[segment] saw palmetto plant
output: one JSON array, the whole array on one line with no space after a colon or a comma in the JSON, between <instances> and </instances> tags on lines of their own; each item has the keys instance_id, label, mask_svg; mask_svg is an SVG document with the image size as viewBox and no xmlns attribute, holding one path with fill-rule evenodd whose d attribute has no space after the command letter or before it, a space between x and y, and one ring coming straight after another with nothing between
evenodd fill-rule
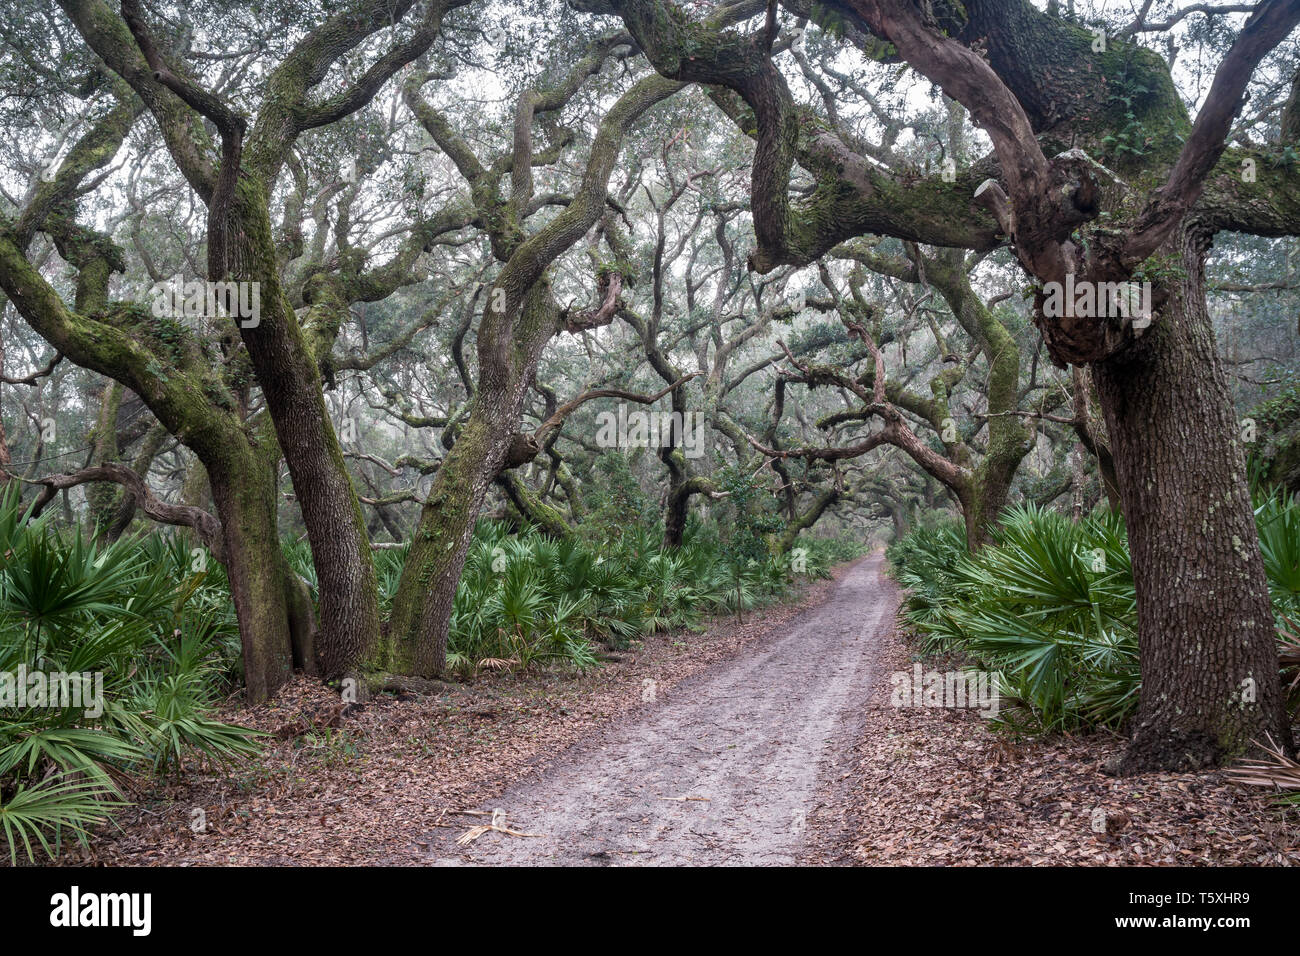
<instances>
[{"instance_id":1,"label":"saw palmetto plant","mask_svg":"<svg viewBox=\"0 0 1300 956\"><path fill-rule=\"evenodd\" d=\"M79 533L58 534L46 517L33 519L21 508L13 485L0 498L0 627L0 671L15 681L19 675L70 675L103 696L98 700L14 700L0 712L0 822L11 858L41 850L53 856L70 838L84 840L89 828L108 819L123 803L122 782L139 773L180 771L187 761L227 762L257 751L253 732L219 722L208 715L231 672L230 653L234 624L222 594L220 576L192 570L189 547L166 542L159 534L100 546Z\"/></svg>"},{"instance_id":2,"label":"saw palmetto plant","mask_svg":"<svg viewBox=\"0 0 1300 956\"><path fill-rule=\"evenodd\" d=\"M998 718L1017 729L1037 733L1097 728L1120 729L1136 709L1140 692L1136 599L1123 519L1106 510L1076 522L1062 514L1032 507L1017 507L1003 514L989 545L974 553L967 552L960 526L955 523L915 531L890 547L889 556L900 584L909 589L903 617L921 638L923 651L962 653L999 673L1000 693L1009 707ZM1257 512L1271 592L1279 619L1279 654L1294 706L1300 665L1300 636L1285 618L1300 592L1296 568L1300 553L1300 506L1293 499L1281 495L1261 500Z\"/></svg>"}]
</instances>

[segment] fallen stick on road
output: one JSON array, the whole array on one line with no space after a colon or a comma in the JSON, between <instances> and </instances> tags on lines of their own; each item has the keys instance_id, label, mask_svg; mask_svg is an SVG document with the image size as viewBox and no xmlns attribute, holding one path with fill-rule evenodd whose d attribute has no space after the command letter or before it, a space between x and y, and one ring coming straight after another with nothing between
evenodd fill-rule
<instances>
[{"instance_id":1,"label":"fallen stick on road","mask_svg":"<svg viewBox=\"0 0 1300 956\"><path fill-rule=\"evenodd\" d=\"M500 827L489 824L474 827L457 839L457 845L467 846L489 831L494 831L517 837L531 837L536 838L544 836L543 834L521 832L505 827Z\"/></svg>"}]
</instances>

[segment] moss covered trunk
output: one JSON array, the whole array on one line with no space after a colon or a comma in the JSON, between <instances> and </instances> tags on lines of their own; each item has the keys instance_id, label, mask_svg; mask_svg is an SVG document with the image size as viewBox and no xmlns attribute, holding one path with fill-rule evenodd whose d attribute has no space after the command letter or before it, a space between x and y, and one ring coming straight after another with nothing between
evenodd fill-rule
<instances>
[{"instance_id":1,"label":"moss covered trunk","mask_svg":"<svg viewBox=\"0 0 1300 956\"><path fill-rule=\"evenodd\" d=\"M471 413L440 466L422 512L395 595L385 645L372 661L374 668L434 676L445 668L452 607L475 523L489 489L504 470L537 363L555 328L556 316L547 279L541 278L523 294L518 311L487 309L479 334L480 381Z\"/></svg>"},{"instance_id":2,"label":"moss covered trunk","mask_svg":"<svg viewBox=\"0 0 1300 956\"><path fill-rule=\"evenodd\" d=\"M840 491L833 486L822 492L816 497L807 510L789 522L779 541L779 550L783 553L792 549L801 532L812 528L832 504L840 499Z\"/></svg>"},{"instance_id":3,"label":"moss covered trunk","mask_svg":"<svg viewBox=\"0 0 1300 956\"><path fill-rule=\"evenodd\" d=\"M535 527L552 538L561 539L569 537L573 530L559 509L542 500L542 496L533 491L522 477L505 470L497 476L497 483L515 508L525 524Z\"/></svg>"},{"instance_id":4,"label":"moss covered trunk","mask_svg":"<svg viewBox=\"0 0 1300 956\"><path fill-rule=\"evenodd\" d=\"M120 454L117 432L117 421L125 390L120 383L110 380L104 384L99 394L99 413L91 435L91 452L88 464L95 465L118 461ZM109 530L115 517L121 492L117 486L107 483L91 484L86 493L92 530L101 542L110 540Z\"/></svg>"},{"instance_id":5,"label":"moss covered trunk","mask_svg":"<svg viewBox=\"0 0 1300 956\"><path fill-rule=\"evenodd\" d=\"M475 523L485 497L504 460L523 399L523 392L513 399L480 391L473 412L440 467L420 518L394 598L386 646L374 665L385 670L407 671L423 676L435 676L445 667L450 620L455 595Z\"/></svg>"},{"instance_id":6,"label":"moss covered trunk","mask_svg":"<svg viewBox=\"0 0 1300 956\"><path fill-rule=\"evenodd\" d=\"M663 542L664 549L676 549L682 546L686 527L690 513L690 499L694 495L714 493L716 489L713 481L704 476L687 477L683 468L676 468L670 474L670 485L665 504L664 512L665 530ZM677 460L681 461L682 457L679 451L673 450Z\"/></svg>"},{"instance_id":7,"label":"moss covered trunk","mask_svg":"<svg viewBox=\"0 0 1300 956\"><path fill-rule=\"evenodd\" d=\"M207 467L212 494L222 526L223 556L240 630L247 697L252 704L263 701L287 680L295 664L308 673L317 673L311 646L314 625L310 601L303 584L289 566L282 551L276 529L278 458L244 447L231 446L219 460L210 460Z\"/></svg>"},{"instance_id":8,"label":"moss covered trunk","mask_svg":"<svg viewBox=\"0 0 1300 956\"><path fill-rule=\"evenodd\" d=\"M961 501L968 547L974 552L990 541L992 530L1007 504L1012 481L1025 452L1021 450L993 445L973 476L967 496Z\"/></svg>"},{"instance_id":9,"label":"moss covered trunk","mask_svg":"<svg viewBox=\"0 0 1300 956\"><path fill-rule=\"evenodd\" d=\"M324 399L318 367L280 285L264 190L250 176L241 179L234 211L238 227L227 230L240 238L229 270L232 278L258 282L261 313L258 321L241 323L240 333L251 358L290 473L309 538L320 591L319 663L326 678L337 678L355 669L379 635L377 584L364 519Z\"/></svg>"},{"instance_id":10,"label":"moss covered trunk","mask_svg":"<svg viewBox=\"0 0 1300 956\"><path fill-rule=\"evenodd\" d=\"M1278 660L1271 606L1227 383L1220 365L1205 301L1203 256L1208 243L1189 229L1172 239L1166 251L1179 258L1186 275L1163 283L1168 294L1147 334L1125 353L1094 366L1094 375L1112 444L1128 531L1138 606L1142 693L1132 741L1121 767L1126 771L1195 769L1216 764L1267 736L1291 746L1278 679Z\"/></svg>"}]
</instances>

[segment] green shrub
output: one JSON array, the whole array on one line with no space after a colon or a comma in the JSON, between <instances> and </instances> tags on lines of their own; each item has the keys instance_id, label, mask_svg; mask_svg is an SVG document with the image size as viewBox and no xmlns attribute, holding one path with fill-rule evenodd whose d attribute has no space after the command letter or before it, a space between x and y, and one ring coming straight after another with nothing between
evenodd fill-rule
<instances>
[{"instance_id":1,"label":"green shrub","mask_svg":"<svg viewBox=\"0 0 1300 956\"><path fill-rule=\"evenodd\" d=\"M1293 496L1280 492L1266 496L1256 496L1256 518L1261 550L1268 579L1275 613L1279 617L1300 617L1300 505Z\"/></svg>"},{"instance_id":2,"label":"green shrub","mask_svg":"<svg viewBox=\"0 0 1300 956\"><path fill-rule=\"evenodd\" d=\"M88 828L109 818L123 804L119 781L123 775L147 771L166 772L180 768L184 760L228 761L256 752L253 732L217 722L207 715L232 668L231 640L238 649L237 633L219 572L194 569L188 545L157 534L98 547L79 534L59 535L46 517L32 519L20 506L16 487L11 485L0 497L0 649L0 670L15 682L18 674L93 674L88 692L97 700L11 701L0 709L0 820L12 860L21 848L31 859L37 846L53 857L69 836L84 842Z\"/></svg>"},{"instance_id":3,"label":"green shrub","mask_svg":"<svg viewBox=\"0 0 1300 956\"><path fill-rule=\"evenodd\" d=\"M819 539L800 542L803 571L797 573L790 555L762 555L740 561L720 543L716 530L692 518L687 527L682 548L663 550L661 529L642 521L627 522L618 536L597 549L583 528L573 537L558 542L532 530L512 535L504 524L482 521L477 524L454 602L449 637L449 663L464 674L481 667L525 666L535 662L584 667L594 664L593 641L618 649L644 634L697 627L705 615L752 608L785 595L796 576L826 576L834 563L860 553L855 545ZM381 593L387 593L384 570L380 569Z\"/></svg>"},{"instance_id":4,"label":"green shrub","mask_svg":"<svg viewBox=\"0 0 1300 956\"><path fill-rule=\"evenodd\" d=\"M1007 705L998 719L1025 732L1043 733L1100 727L1119 729L1136 710L1140 691L1136 599L1123 519L1104 511L1076 523L1059 513L1024 506L1006 512L994 532L994 542L974 554L967 553L959 523L914 531L888 549L895 576L908 592L902 616L920 636L924 652L960 653L999 673L999 692ZM1277 615L1294 614L1300 594L1300 506L1291 498L1275 497L1260 501L1257 514L1265 565Z\"/></svg>"}]
</instances>

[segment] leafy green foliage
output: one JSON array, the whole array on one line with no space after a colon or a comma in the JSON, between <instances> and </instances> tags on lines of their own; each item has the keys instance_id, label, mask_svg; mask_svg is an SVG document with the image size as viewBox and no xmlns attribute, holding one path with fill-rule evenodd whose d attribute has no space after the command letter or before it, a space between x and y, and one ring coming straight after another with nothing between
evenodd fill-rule
<instances>
[{"instance_id":1,"label":"leafy green foliage","mask_svg":"<svg viewBox=\"0 0 1300 956\"><path fill-rule=\"evenodd\" d=\"M1293 496L1278 492L1266 497L1256 496L1256 522L1259 533L1260 546L1275 612L1278 616L1300 617L1300 505Z\"/></svg>"},{"instance_id":2,"label":"leafy green foliage","mask_svg":"<svg viewBox=\"0 0 1300 956\"><path fill-rule=\"evenodd\" d=\"M730 466L719 471L714 480L722 491L727 495L732 514L731 530L723 545L722 554L728 573L728 583L734 591L733 608L738 615L750 605L746 595L750 585L757 584L759 588L779 587L779 569L766 567L769 550L766 536L780 530L782 523L780 517L772 511L768 503L772 500L757 483L754 476Z\"/></svg>"},{"instance_id":3,"label":"leafy green foliage","mask_svg":"<svg viewBox=\"0 0 1300 956\"><path fill-rule=\"evenodd\" d=\"M31 859L37 846L53 857L68 835L84 841L88 828L105 820L122 802L118 782L125 773L178 770L186 759L228 762L257 751L252 731L216 722L207 714L233 668L232 649L238 650L237 634L219 571L195 570L186 543L158 535L97 546L79 535L60 536L45 517L33 519L20 508L16 486L0 495L0 552L7 558L0 570L0 669L15 685L20 674L90 675L81 694L42 701L13 700L0 710L0 822L13 859L21 848Z\"/></svg>"},{"instance_id":4,"label":"leafy green foliage","mask_svg":"<svg viewBox=\"0 0 1300 956\"><path fill-rule=\"evenodd\" d=\"M619 648L646 634L697 627L704 615L750 608L785 595L796 576L825 577L834 563L856 556L858 549L849 544L818 539L799 543L799 560L769 554L760 538L760 550L740 564L713 532L694 519L688 527L683 548L663 550L659 528L638 522L626 522L619 535L598 548L584 544L585 534L558 541L533 531L512 535L504 524L482 521L477 525L454 602L449 639L449 662L464 674L482 667L512 667L543 663L587 668L596 662L593 643ZM380 563L381 588L387 578Z\"/></svg>"},{"instance_id":5,"label":"leafy green foliage","mask_svg":"<svg viewBox=\"0 0 1300 956\"><path fill-rule=\"evenodd\" d=\"M1105 511L1076 523L1059 513L1028 507L1007 511L996 529L994 542L974 555L966 552L959 524L917 530L892 545L888 553L897 581L909 590L903 617L921 636L925 651L964 654L999 673L1000 695L1011 707L998 718L1018 730L1035 733L1121 727L1137 708L1140 686L1135 592L1123 520ZM1257 515L1270 585L1277 614L1294 613L1300 589L1300 507L1294 500L1275 497L1261 503Z\"/></svg>"}]
</instances>

